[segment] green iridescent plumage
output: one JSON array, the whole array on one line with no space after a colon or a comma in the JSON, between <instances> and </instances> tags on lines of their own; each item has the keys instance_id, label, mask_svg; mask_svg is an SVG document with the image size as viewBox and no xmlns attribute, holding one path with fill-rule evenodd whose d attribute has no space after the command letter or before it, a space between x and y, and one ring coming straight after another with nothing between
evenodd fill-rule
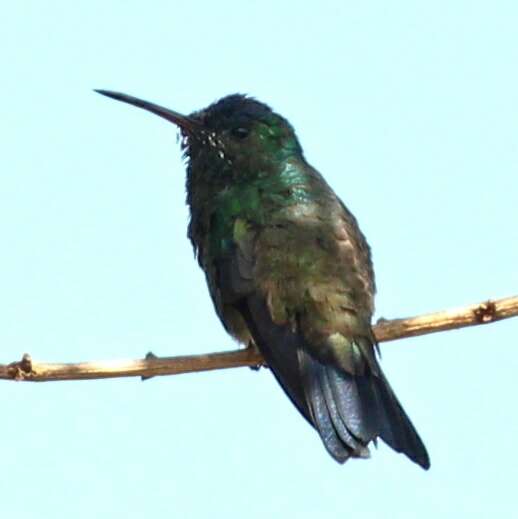
<instances>
[{"instance_id":1,"label":"green iridescent plumage","mask_svg":"<svg viewBox=\"0 0 518 519\"><path fill-rule=\"evenodd\" d=\"M402 452L425 469L429 467L428 454L416 431L399 403L382 372L375 355L375 341L371 327L375 287L369 247L354 218L319 173L307 163L293 128L286 120L258 101L241 95L228 96L205 109L186 116L123 94L99 91L105 95L146 109L177 124L183 135L182 143L187 162L187 200L191 213L188 234L206 276L208 287L218 315L228 332L245 345L255 344L263 354L274 375L298 409L318 431L327 450L339 463L353 457L368 457L368 444L380 437L397 452Z\"/></svg>"}]
</instances>

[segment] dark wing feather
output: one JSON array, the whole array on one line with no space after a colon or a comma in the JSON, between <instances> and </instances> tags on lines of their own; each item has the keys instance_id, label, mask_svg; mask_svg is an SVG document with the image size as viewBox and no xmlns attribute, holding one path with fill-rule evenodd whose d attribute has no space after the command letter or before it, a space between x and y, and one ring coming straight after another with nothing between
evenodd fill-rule
<instances>
[{"instance_id":1,"label":"dark wing feather","mask_svg":"<svg viewBox=\"0 0 518 519\"><path fill-rule=\"evenodd\" d=\"M299 345L302 339L300 335L295 333L286 326L280 326L272 321L268 308L264 300L256 294L252 294L242 301L239 308L246 322L257 345L276 378L294 404L308 421L313 424L311 412L307 402L304 385L301 375L298 356Z\"/></svg>"}]
</instances>

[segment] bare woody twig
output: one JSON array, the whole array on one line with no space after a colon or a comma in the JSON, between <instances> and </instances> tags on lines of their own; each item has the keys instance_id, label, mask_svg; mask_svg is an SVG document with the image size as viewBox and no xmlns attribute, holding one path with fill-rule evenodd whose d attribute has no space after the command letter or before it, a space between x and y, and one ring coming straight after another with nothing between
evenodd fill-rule
<instances>
[{"instance_id":1,"label":"bare woody twig","mask_svg":"<svg viewBox=\"0 0 518 519\"><path fill-rule=\"evenodd\" d=\"M75 363L50 363L36 362L26 353L21 361L5 365L0 365L0 379L28 381L48 381L110 378L140 376L144 378L167 375L249 366L256 366L264 364L264 360L253 347L248 349L200 355L168 357L159 358L149 353L146 359L121 361L106 361ZM389 320L382 319L374 327L374 332L378 341L382 342L493 322L518 315L518 296L489 301L454 310L438 312L410 318Z\"/></svg>"}]
</instances>

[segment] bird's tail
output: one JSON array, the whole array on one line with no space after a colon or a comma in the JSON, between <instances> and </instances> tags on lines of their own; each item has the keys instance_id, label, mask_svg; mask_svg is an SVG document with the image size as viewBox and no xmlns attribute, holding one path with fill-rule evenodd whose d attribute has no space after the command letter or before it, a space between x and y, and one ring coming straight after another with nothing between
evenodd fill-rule
<instances>
[{"instance_id":1,"label":"bird's tail","mask_svg":"<svg viewBox=\"0 0 518 519\"><path fill-rule=\"evenodd\" d=\"M261 352L278 381L298 409L317 430L326 448L333 458L342 464L350 457L369 457L368 444L379 437L396 451L402 453L425 469L429 469L430 463L427 451L416 430L395 395L374 357L365 363L359 374L351 374L331 363L324 363L314 357L308 350L301 335L289 327L276 324L272 321L265 302L252 297L242 309L244 317ZM359 337L358 341L367 340Z\"/></svg>"},{"instance_id":2,"label":"bird's tail","mask_svg":"<svg viewBox=\"0 0 518 519\"><path fill-rule=\"evenodd\" d=\"M426 449L415 428L399 402L378 365L377 375L367 367L362 375L352 375L330 364L322 364L303 349L299 349L299 363L306 390L306 398L313 422L330 454L338 461L343 463L350 457L367 457L369 453L367 446L369 442L380 438L396 451L404 454L425 469L429 469L430 463Z\"/></svg>"}]
</instances>

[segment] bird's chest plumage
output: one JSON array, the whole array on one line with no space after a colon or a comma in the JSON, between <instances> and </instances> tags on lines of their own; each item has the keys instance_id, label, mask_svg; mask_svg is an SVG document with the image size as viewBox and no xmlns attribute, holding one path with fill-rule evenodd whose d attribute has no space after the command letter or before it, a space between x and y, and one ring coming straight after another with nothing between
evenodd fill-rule
<instances>
[{"instance_id":1,"label":"bird's chest plumage","mask_svg":"<svg viewBox=\"0 0 518 519\"><path fill-rule=\"evenodd\" d=\"M187 186L187 201L190 208L191 218L189 236L195 248L201 255L216 258L227 253L233 241L236 221L246 221L255 228L268 225L274 214L284 207L295 202L293 198L296 190L302 182L301 173L297 169L298 179L293 174L295 168L292 160L286 160L281 163L264 159L251 162L246 158L241 158L238 166L229 159L223 160L217 156L212 157L212 163L217 163L217 168L210 168L211 158L204 155L193 160L188 169Z\"/></svg>"}]
</instances>

